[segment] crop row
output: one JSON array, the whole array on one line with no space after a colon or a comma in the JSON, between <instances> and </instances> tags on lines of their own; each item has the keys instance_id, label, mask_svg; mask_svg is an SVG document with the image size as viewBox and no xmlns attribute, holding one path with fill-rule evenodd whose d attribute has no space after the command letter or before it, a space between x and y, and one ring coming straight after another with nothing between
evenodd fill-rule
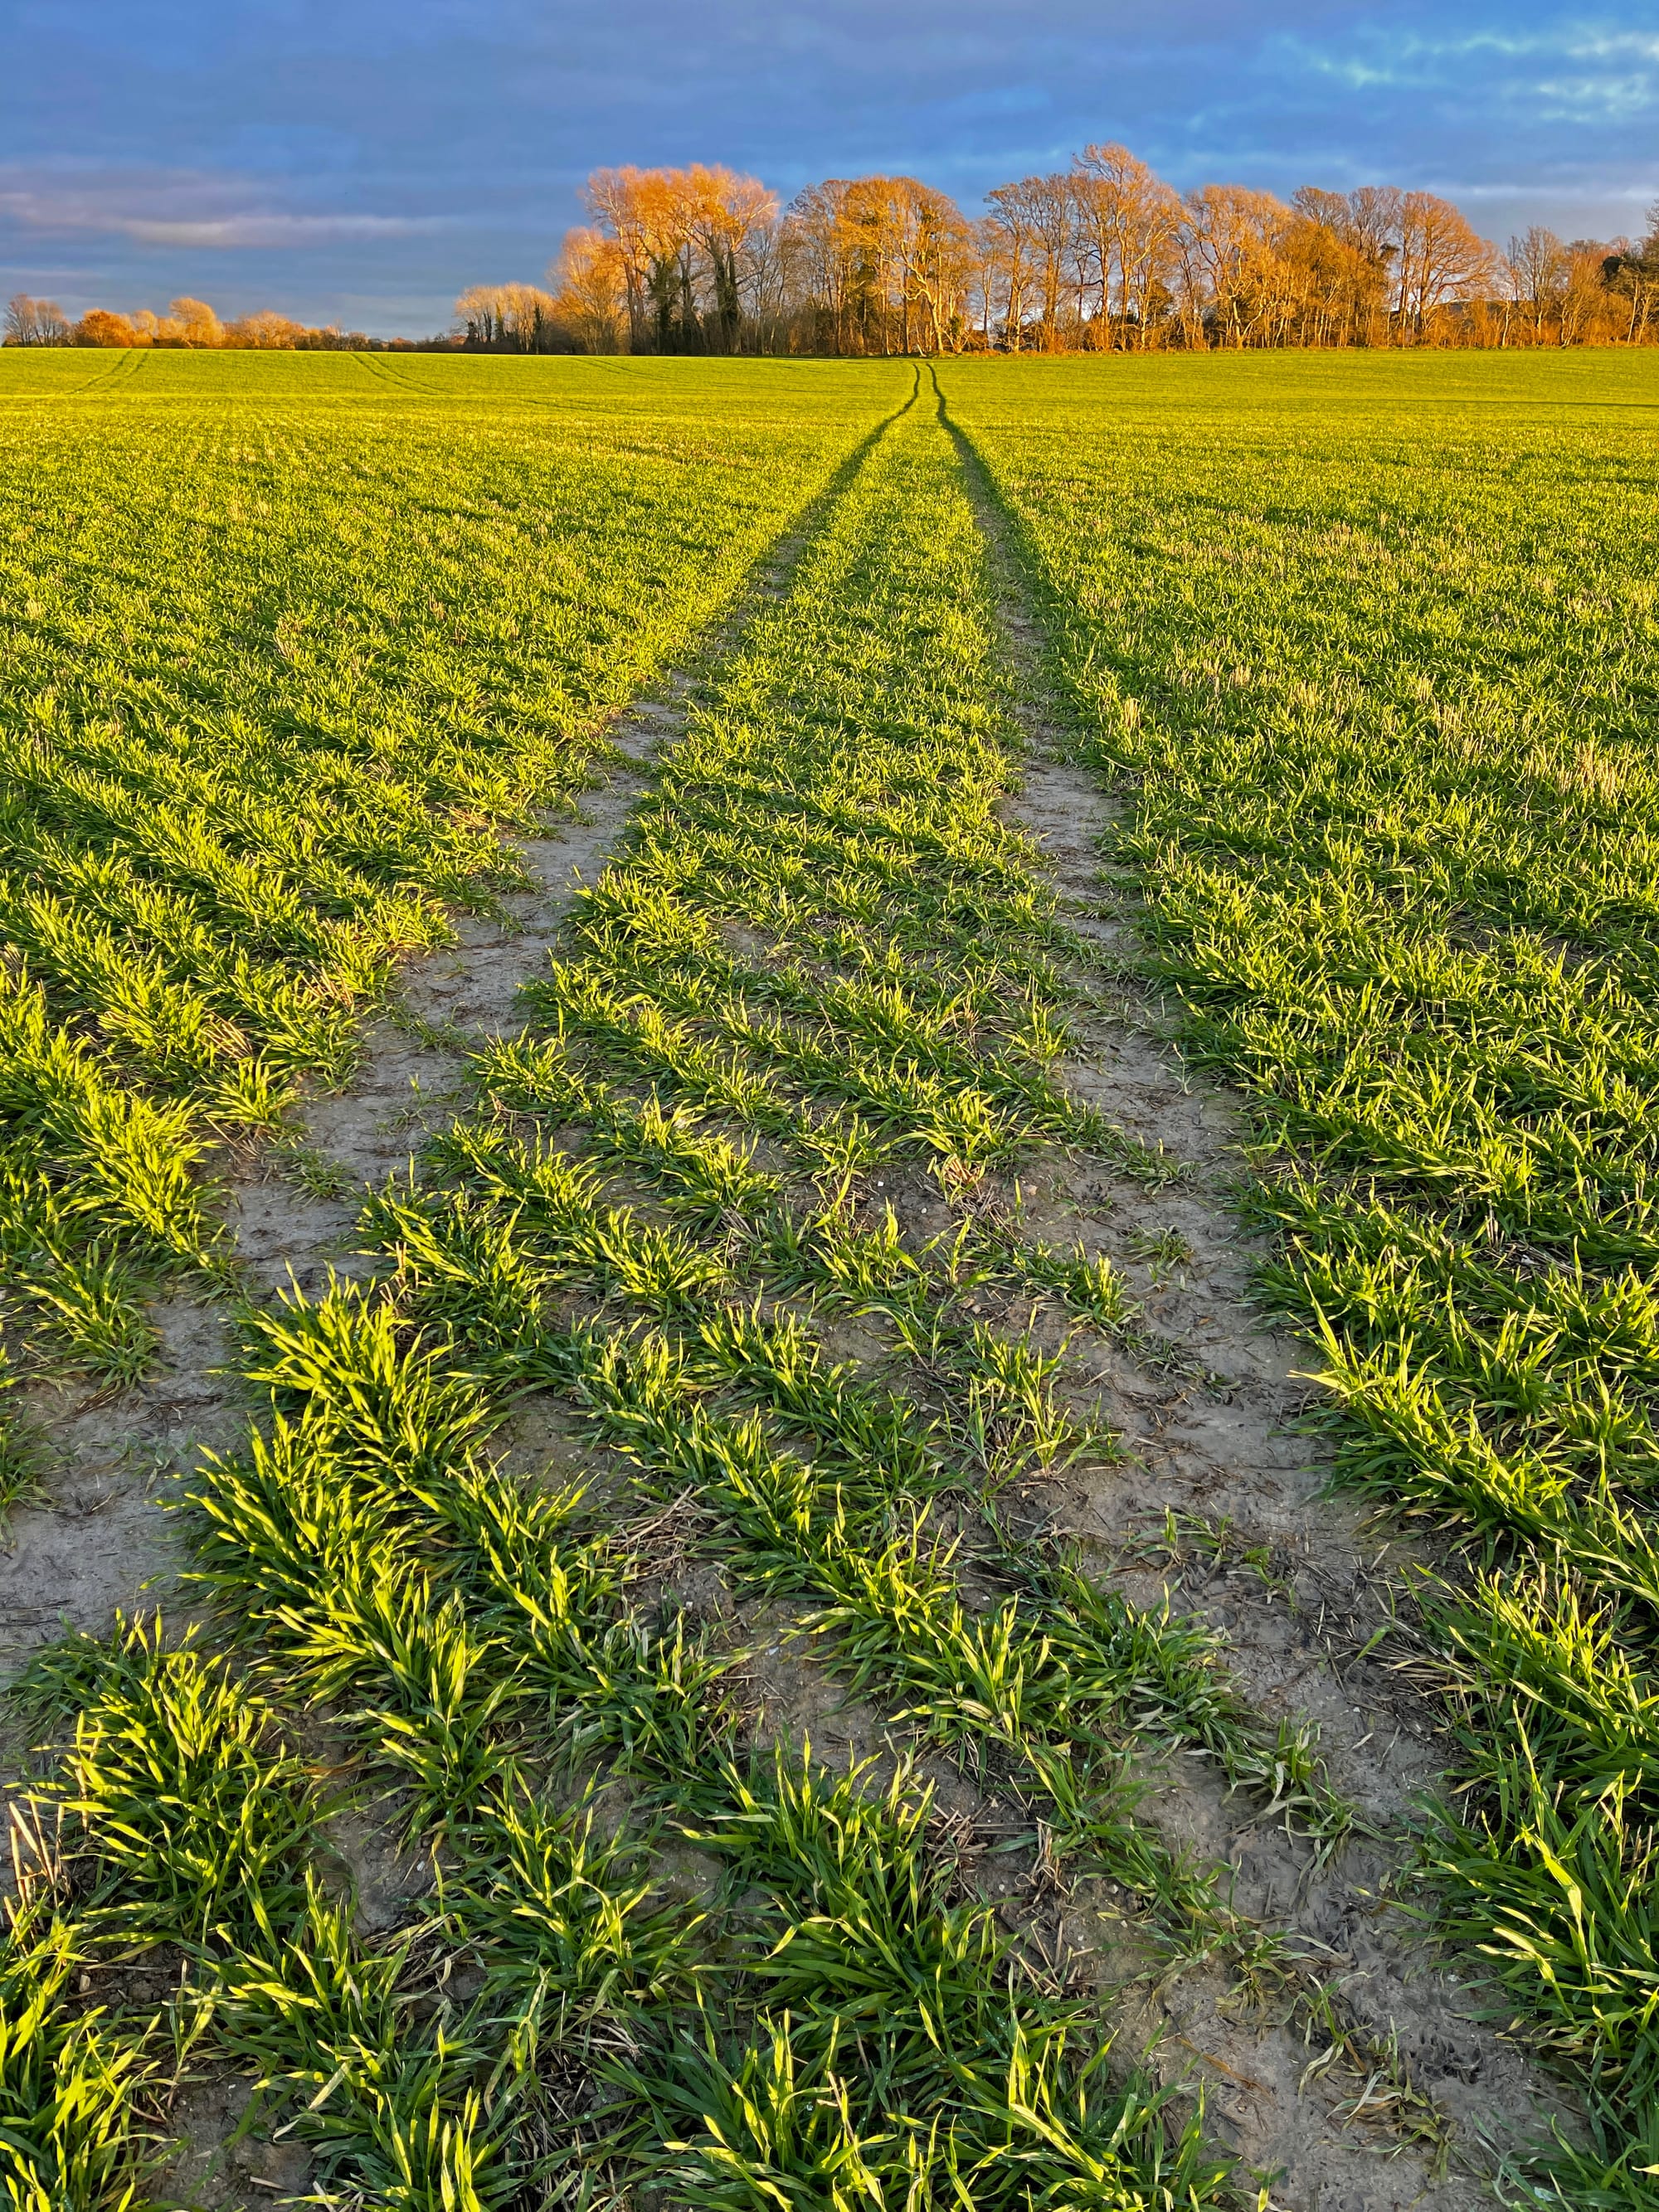
<instances>
[{"instance_id":1,"label":"crop row","mask_svg":"<svg viewBox=\"0 0 1659 2212\"><path fill-rule=\"evenodd\" d=\"M365 1012L384 999L399 957L447 937L446 907L485 905L515 878L499 831L572 806L603 746L603 721L726 599L758 553L810 497L886 395L872 386L790 419L730 428L717 456L673 417L599 423L407 395L337 367L319 385L267 379L262 409L239 411L251 394L137 377L70 393L23 380L0 416L0 468L8 520L0 544L0 922L9 951L0 984L0 1227L13 1348L120 1381L141 1372L154 1346L143 1298L159 1277L227 1265L210 1182L222 1146L281 1131L307 1088L349 1078ZM4 1487L23 1479L22 1453L11 1447Z\"/></svg>"}]
</instances>

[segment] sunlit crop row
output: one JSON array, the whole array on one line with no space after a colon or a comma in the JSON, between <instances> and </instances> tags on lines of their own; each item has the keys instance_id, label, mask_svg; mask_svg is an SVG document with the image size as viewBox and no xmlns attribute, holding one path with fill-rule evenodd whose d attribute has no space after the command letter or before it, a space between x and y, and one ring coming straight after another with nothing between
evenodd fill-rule
<instances>
[{"instance_id":1,"label":"sunlit crop row","mask_svg":"<svg viewBox=\"0 0 1659 2212\"><path fill-rule=\"evenodd\" d=\"M461 386L357 361L100 360L7 354L0 374L0 927L10 951L0 983L0 1234L15 1332L51 1357L119 1381L141 1371L152 1346L143 1297L159 1273L210 1270L228 1261L206 1180L222 1142L281 1129L303 1091L348 1079L360 1024L403 955L446 936L445 906L484 902L514 875L500 832L574 803L614 710L716 610L883 401L882 374L805 371L782 407L760 408L753 371L700 392L692 415L671 377L617 399L599 364L538 398L496 363Z\"/></svg>"},{"instance_id":2,"label":"sunlit crop row","mask_svg":"<svg viewBox=\"0 0 1659 2212\"><path fill-rule=\"evenodd\" d=\"M933 1749L1012 1809L1020 1849L1115 1877L1155 1948L1256 1950L1216 1886L1135 1816L1131 1754L1189 1748L1283 1818L1338 1834L1346 1819L1295 1729L1263 1724L1231 1692L1207 1636L1098 1591L1062 1551L1014 1540L998 1504L1011 1481L1110 1443L1068 1411L1035 1341L987 1328L965 1301L988 1285L1052 1291L1096 1328L1128 1321L1126 1290L1106 1261L1027 1242L1001 1210L969 1204L989 1174L1048 1144L1098 1147L1153 1178L1170 1171L1073 1103L1051 1072L1066 1036L1065 936L1027 848L995 813L1017 773L982 541L945 430L914 407L849 459L815 507L790 590L718 667L617 861L581 900L520 1037L479 1049L476 1108L363 1215L370 1285L240 1312L245 1377L266 1408L245 1445L198 1476L191 1528L214 1636L181 1647L154 1625L52 1648L26 1687L60 1755L5 1968L42 2023L0 2087L14 2168L47 2202L125 2203L182 2075L250 2075L325 2191L385 2206L506 2206L538 2187L574 2202L641 2177L708 2208L805 2200L1161 2207L1214 2202L1224 2172L1196 2122L1116 2063L1099 2005L1042 1972L941 1845L919 1754ZM760 1733L744 1670L759 1627L915 1746L893 1769L826 1767L806 1736ZM339 1790L433 1861L437 1887L384 1940L356 1926L328 1841ZM589 1494L496 1461L491 1441L526 1395L562 1404L591 1449ZM661 1577L659 1529L674 1515L736 1609L726 1623L690 1613ZM946 1225L918 1238L878 1194L883 1170L928 1179ZM832 1331L855 1314L886 1335L886 1377L837 1364ZM690 1910L663 1890L689 1847L708 1872ZM145 2023L147 1975L171 1990L164 2020Z\"/></svg>"},{"instance_id":3,"label":"sunlit crop row","mask_svg":"<svg viewBox=\"0 0 1659 2212\"><path fill-rule=\"evenodd\" d=\"M1444 1572L1419 1607L1465 1760L1423 1855L1447 1934L1495 1960L1529 2035L1591 2099L1594 2125L1528 2184L1575 2204L1648 2203L1655 2064L1652 1879L1650 1198L1652 518L1640 504L1638 363L996 362L918 374L903 365L186 360L46 362L0 392L21 523L4 547L3 1125L7 1330L17 1358L129 1381L153 1351L144 1295L167 1269L226 1312L251 1413L244 1442L196 1471L187 1521L201 1626L144 1619L48 1647L22 1684L43 1778L18 1801L20 1888L0 1950L0 2175L28 2212L156 2202L198 2085L240 2083L246 2128L298 2150L318 2202L432 2209L613 2202L644 2185L703 2212L820 2204L1195 2212L1239 2195L1199 2105L1156 2090L1118 2034L1110 1976L1206 1968L1344 2032L1307 1956L1161 1829L1145 1784L1176 1760L1331 1856L1353 1826L1299 1721L1253 1711L1202 1619L1133 1605L1030 1507L1047 1480L1121 1454L1067 1343L1147 1355L1131 1279L1098 1248L1034 1234L1016 1178L1087 1167L1156 1191L1182 1170L1079 1103L1064 1073L1088 957L1007 805L1022 771L987 501L1028 567L1060 706L1118 798L1108 861L1194 1056L1243 1087L1261 1125L1257 1208L1278 1231L1271 1293L1323 1346L1340 1468L1430 1522ZM246 1294L211 1186L218 1146L292 1129L313 1087L349 1081L364 1012L394 989L398 963L508 878L501 835L568 805L601 763L604 715L693 641L769 547L780 563L706 666L611 866L578 899L512 1036L468 1039L468 1103L404 1179L362 1196L361 1279L263 1305ZM381 1933L357 1909L343 1838L354 1822L425 1869ZM1096 1955L1077 1976L1054 1964L1051 1900L1092 1879Z\"/></svg>"},{"instance_id":4,"label":"sunlit crop row","mask_svg":"<svg viewBox=\"0 0 1659 2212\"><path fill-rule=\"evenodd\" d=\"M952 371L947 393L1022 532L1085 746L1119 796L1109 854L1196 1062L1244 1088L1261 1145L1258 1212L1280 1233L1268 1287L1320 1349L1340 1476L1457 1539L1461 1566L1425 1598L1465 1771L1427 1849L1446 1929L1492 1962L1529 2033L1589 2095L1594 2128L1553 2170L1574 2205L1651 2203L1659 2166L1659 1776L1655 1394L1659 1386L1659 1021L1654 991L1659 902L1659 599L1652 419L1659 379L1644 362L1307 361L1168 365L1092 380Z\"/></svg>"}]
</instances>

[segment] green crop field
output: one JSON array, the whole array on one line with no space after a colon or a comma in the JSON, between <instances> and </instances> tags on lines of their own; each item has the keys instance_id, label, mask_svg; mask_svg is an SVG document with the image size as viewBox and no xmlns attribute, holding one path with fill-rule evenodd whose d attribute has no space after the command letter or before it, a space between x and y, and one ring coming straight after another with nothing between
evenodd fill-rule
<instances>
[{"instance_id":1,"label":"green crop field","mask_svg":"<svg viewBox=\"0 0 1659 2212\"><path fill-rule=\"evenodd\" d=\"M1659 2204L1655 1467L1654 969L1659 879L1659 365L1620 355L773 363L0 352L0 890L3 1487L20 1528L46 1526L88 1410L164 1393L163 1298L222 1317L235 1445L190 1455L178 1587L119 1591L120 1616L43 1644L13 1686L13 1886L0 1957L0 2178L27 2212L288 2202L353 2207L1178 2212L1255 2205ZM387 1013L453 1070L453 1101L403 1177L360 1192L326 1288L266 1297L237 1253L234 1193L308 1140L314 1103L353 1090ZM617 763L606 733L642 694L679 702L610 863L574 895L501 1034L421 1023L399 978L520 880L514 836L570 821ZM1246 1426L1218 1518L1165 1480L1193 1425L1224 1432L1241 1406L1339 1488L1273 1515ZM1303 1522L1325 1568L1402 1545L1329 1633L1292 1538ZM1370 1715L1404 1698L1423 1749L1385 1804ZM1271 1311L1319 1386L1258 1388L1250 1332ZM1090 802L1100 857L1054 860L1033 832ZM1193 1140L1193 1097L1220 1084L1226 1143ZM1412 2021L1458 1992L1445 2056Z\"/></svg>"},{"instance_id":2,"label":"green crop field","mask_svg":"<svg viewBox=\"0 0 1659 2212\"><path fill-rule=\"evenodd\" d=\"M1659 377L1639 358L1578 356L1552 361L1212 362L1142 368L1084 393L1036 366L952 377L952 406L989 467L1041 576L1055 655L1089 754L1121 795L1110 860L1142 922L1152 970L1179 1002L1188 1052L1249 1091L1264 1176L1252 1203L1280 1237L1268 1291L1320 1344L1341 1473L1457 1540L1456 1569L1427 1598L1455 1692L1462 1814L1431 1844L1448 1927L1496 1960L1516 2005L1566 2069L1593 2085L1595 2145L1571 2176L1576 2203L1641 2199L1659 2165L1659 1862L1655 1861L1659 1562L1650 1504L1656 1474L1659 907Z\"/></svg>"},{"instance_id":3,"label":"green crop field","mask_svg":"<svg viewBox=\"0 0 1659 2212\"><path fill-rule=\"evenodd\" d=\"M380 362L43 356L9 354L1 363L0 746L4 751L0 902L16 960L0 984L7 1143L0 1241L39 1326L113 1376L133 1371L146 1354L145 1273L212 1264L217 1240L202 1175L215 1145L277 1127L306 1077L338 1084L351 1070L356 1022L404 951L442 939L445 903L479 900L511 877L498 830L569 801L588 773L604 716L663 665L904 384L900 372L804 368L783 385L736 367L689 389L670 374L628 381L597 363L541 392L508 362L457 388L453 364L423 364L424 380Z\"/></svg>"}]
</instances>

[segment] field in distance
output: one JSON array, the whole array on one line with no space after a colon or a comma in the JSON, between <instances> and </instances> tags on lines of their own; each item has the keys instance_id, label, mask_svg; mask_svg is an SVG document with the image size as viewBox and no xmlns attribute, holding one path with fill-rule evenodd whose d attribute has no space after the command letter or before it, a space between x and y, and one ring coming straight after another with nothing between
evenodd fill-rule
<instances>
[{"instance_id":1,"label":"field in distance","mask_svg":"<svg viewBox=\"0 0 1659 2212\"><path fill-rule=\"evenodd\" d=\"M1302 356L818 362L18 352L0 350L0 1216L17 1889L0 1964L0 2170L25 2203L531 2205L655 2187L708 2212L778 2204L1474 2207L1505 2179L1537 2203L1644 2207L1656 2202L1655 1259L1658 362L1641 354ZM144 1452L191 1501L57 1633L50 1565L84 1544L88 1454L128 1437L98 1508L143 1518ZM183 1310L221 1334L214 1454L173 1418ZM258 1186L296 1190L289 1293L238 1240ZM579 884L556 853L622 762L636 795ZM385 1068L410 1049L438 1085L416 1116L386 1116ZM468 1013L467 980L507 959L530 979L509 1015Z\"/></svg>"}]
</instances>

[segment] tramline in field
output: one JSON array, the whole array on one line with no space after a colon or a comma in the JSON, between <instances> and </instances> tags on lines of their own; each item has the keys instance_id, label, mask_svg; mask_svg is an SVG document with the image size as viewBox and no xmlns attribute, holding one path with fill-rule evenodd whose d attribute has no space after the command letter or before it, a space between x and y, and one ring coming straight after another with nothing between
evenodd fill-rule
<instances>
[{"instance_id":1,"label":"tramline in field","mask_svg":"<svg viewBox=\"0 0 1659 2212\"><path fill-rule=\"evenodd\" d=\"M1650 547L1585 493L1604 461L1642 498L1640 362L1329 359L946 365L173 360L105 382L0 357L0 443L27 490L7 551L5 1249L15 1492L51 1483L52 1375L143 1389L162 1275L226 1311L248 1407L245 1443L192 1470L185 1636L135 1589L131 1624L44 1649L19 1686L41 1742L0 1986L0 2159L22 2203L234 2203L273 2181L325 2203L501 2207L662 2186L674 2203L1175 2207L1378 2183L1377 2204L1476 2203L1482 2160L1525 2160L1540 2202L1649 2203L1655 1974L1647 1834L1644 962ZM1457 1812L1376 1829L1361 1737L1317 1744L1300 1694L1252 1688L1248 1610L1273 1602L1277 1552L1225 1628L1144 1589L1147 1530L1108 1522L1140 1398L1173 1424L1248 1389L1169 1327L1236 1292L1185 1235L1210 1170L1083 1101L1071 1072L1103 1050L1102 960L1017 823L1024 757L1069 749L1115 791L1111 882L1196 1056L1252 1098L1271 1295L1325 1349L1339 1469L1453 1531L1344 1681L1409 1656L1456 1729L1435 1753ZM452 1035L453 1122L363 1208L332 1291L261 1304L241 1283L213 1184L303 1139L307 1097L350 1073L399 961L511 876L501 842L604 772L603 716L677 659L787 531L799 543L709 659L612 865L578 896L515 1035ZM1316 1930L1423 1866L1419 1899L1504 1985L1559 2088L1468 2031L1505 2139L1484 2149ZM1204 1842L1222 1810L1237 1834L1276 1829L1301 1902L1236 1886ZM1030 590L1058 705L1045 738L1004 625ZM385 1925L366 1919L349 1833L367 1824L407 1871ZM1379 1987L1437 1971L1403 1918L1375 1957ZM1221 1978L1195 2067L1170 2040ZM1377 2166L1353 2137L1376 2110L1397 2159Z\"/></svg>"},{"instance_id":2,"label":"tramline in field","mask_svg":"<svg viewBox=\"0 0 1659 2212\"><path fill-rule=\"evenodd\" d=\"M0 915L16 962L0 984L8 1144L0 1231L27 1316L59 1352L118 1380L140 1372L152 1346L143 1297L160 1271L210 1267L224 1255L203 1179L215 1143L278 1133L304 1083L344 1081L364 1011L383 996L398 957L445 939L444 904L479 902L513 876L500 830L571 802L590 773L602 721L705 622L869 419L902 394L901 372L803 368L781 411L757 407L754 371L716 374L689 410L668 383L619 396L604 363L543 398L507 362L468 401L441 371L423 386L362 362L155 358L89 374L84 357L6 356L0 450L9 511Z\"/></svg>"},{"instance_id":3,"label":"tramline in field","mask_svg":"<svg viewBox=\"0 0 1659 2212\"><path fill-rule=\"evenodd\" d=\"M1659 910L1653 375L1639 359L1591 355L1544 362L1330 360L1130 370L1085 400L1031 368L956 374L952 403L1027 535L1089 753L1124 793L1109 855L1182 1018L1185 1049L1251 1092L1266 1174L1252 1205L1281 1239L1266 1283L1274 1303L1320 1343L1340 1475L1462 1539L1464 1571L1427 1599L1457 1718L1460 1821L1437 1826L1428 1847L1448 1929L1492 1959L1540 2042L1594 2088L1595 2147L1565 2168L1571 2202L1646 2201L1659 2160L1659 1959L1656 1958L1653 1632L1659 1565L1647 1500L1656 1465L1655 952Z\"/></svg>"}]
</instances>

